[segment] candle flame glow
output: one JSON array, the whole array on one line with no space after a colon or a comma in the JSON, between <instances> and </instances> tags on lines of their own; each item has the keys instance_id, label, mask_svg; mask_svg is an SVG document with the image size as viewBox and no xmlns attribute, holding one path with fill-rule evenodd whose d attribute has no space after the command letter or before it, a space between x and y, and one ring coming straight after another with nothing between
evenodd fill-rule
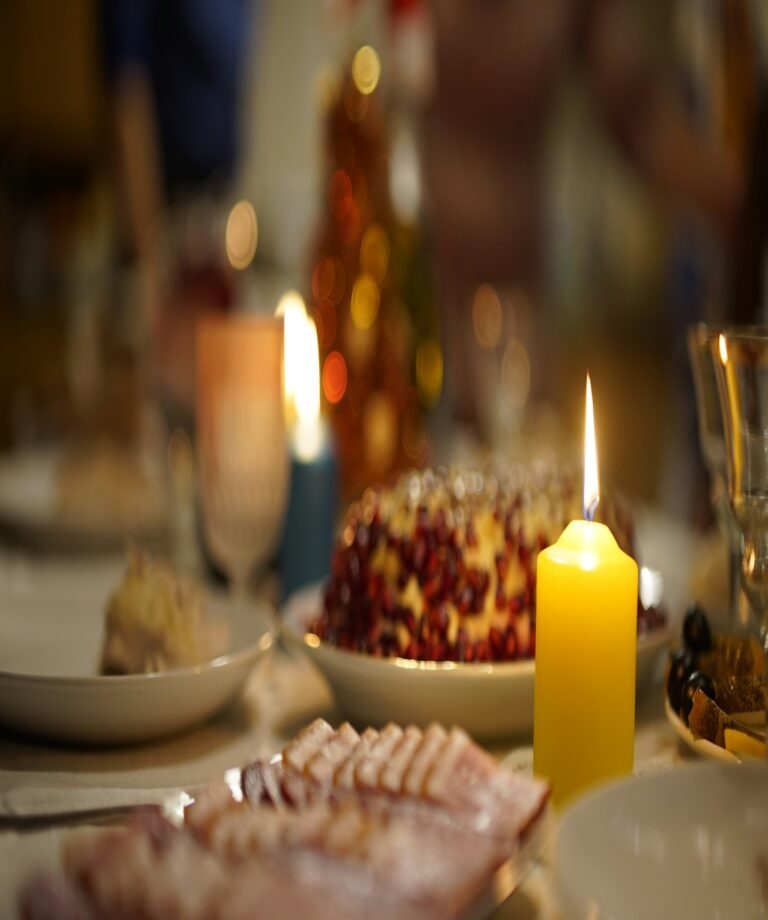
<instances>
[{"instance_id":1,"label":"candle flame glow","mask_svg":"<svg viewBox=\"0 0 768 920\"><path fill-rule=\"evenodd\" d=\"M725 336L721 333L718 341L720 357L724 366L726 364L728 359L727 350L727 346Z\"/></svg>"},{"instance_id":2,"label":"candle flame glow","mask_svg":"<svg viewBox=\"0 0 768 920\"><path fill-rule=\"evenodd\" d=\"M585 445L584 464L584 493L583 500L584 518L589 521L593 520L599 500L599 480L592 392L590 378L587 374L586 387Z\"/></svg>"},{"instance_id":3,"label":"candle flame glow","mask_svg":"<svg viewBox=\"0 0 768 920\"><path fill-rule=\"evenodd\" d=\"M320 373L317 329L313 320L307 313L303 300L296 291L289 291L282 297L275 314L284 318L284 400L286 419L289 425L293 425L297 451L303 459L311 459L319 449L322 436L322 429L319 423L320 411Z\"/></svg>"}]
</instances>

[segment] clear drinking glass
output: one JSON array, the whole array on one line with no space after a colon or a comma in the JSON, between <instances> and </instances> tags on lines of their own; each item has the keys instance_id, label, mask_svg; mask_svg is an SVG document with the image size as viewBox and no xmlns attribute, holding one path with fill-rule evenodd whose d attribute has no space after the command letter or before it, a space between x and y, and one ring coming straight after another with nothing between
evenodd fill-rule
<instances>
[{"instance_id":1,"label":"clear drinking glass","mask_svg":"<svg viewBox=\"0 0 768 920\"><path fill-rule=\"evenodd\" d=\"M271 317L225 316L218 314L201 317L197 330L196 432L200 493L207 544L212 555L229 576L234 592L243 597L251 570L267 562L277 545L287 497L289 469L282 396L283 323Z\"/></svg>"},{"instance_id":2,"label":"clear drinking glass","mask_svg":"<svg viewBox=\"0 0 768 920\"><path fill-rule=\"evenodd\" d=\"M720 332L712 346L724 422L729 495L731 506L742 537L741 582L751 606L766 655L766 681L768 685L768 329L742 328Z\"/></svg>"},{"instance_id":3,"label":"clear drinking glass","mask_svg":"<svg viewBox=\"0 0 768 920\"><path fill-rule=\"evenodd\" d=\"M741 532L732 512L728 491L727 468L724 423L720 405L712 346L721 330L700 323L688 328L687 341L696 397L699 440L704 462L710 477L710 499L719 526L727 543L729 554L729 608L725 613L725 626L730 629L740 623L741 586L740 581L741 551Z\"/></svg>"}]
</instances>

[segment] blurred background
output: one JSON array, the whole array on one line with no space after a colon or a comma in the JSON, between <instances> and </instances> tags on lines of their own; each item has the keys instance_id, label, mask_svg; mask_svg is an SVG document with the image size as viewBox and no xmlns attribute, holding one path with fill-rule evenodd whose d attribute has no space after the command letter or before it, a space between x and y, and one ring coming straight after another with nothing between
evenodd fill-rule
<instances>
[{"instance_id":1,"label":"blurred background","mask_svg":"<svg viewBox=\"0 0 768 920\"><path fill-rule=\"evenodd\" d=\"M398 469L460 455L464 444L512 458L550 451L579 453L585 371L592 372L602 471L629 493L693 521L708 512L684 333L691 322L755 322L766 318L768 129L766 101L768 10L763 0L181 0L5 0L0 9L0 442L3 451L96 443L162 454L172 428L194 428L194 323L202 311L273 313L286 289L299 290L317 327L323 411L336 434L345 498Z\"/></svg>"}]
</instances>

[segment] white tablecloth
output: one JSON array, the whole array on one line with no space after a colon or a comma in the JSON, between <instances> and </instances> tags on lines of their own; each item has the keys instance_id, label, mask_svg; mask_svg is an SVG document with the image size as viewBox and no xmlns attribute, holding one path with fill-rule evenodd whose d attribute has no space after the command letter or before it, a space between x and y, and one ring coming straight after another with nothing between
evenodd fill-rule
<instances>
[{"instance_id":1,"label":"white tablecloth","mask_svg":"<svg viewBox=\"0 0 768 920\"><path fill-rule=\"evenodd\" d=\"M145 798L157 798L164 789L195 786L220 776L225 770L274 753L307 722L318 715L337 720L329 687L306 660L292 657L280 648L253 672L241 700L202 727L187 734L146 745L102 750L56 746L0 732L0 817L43 809L57 810L103 804L109 790L125 790L124 796L130 797L130 790L149 790ZM640 535L644 561L665 573L665 591L672 610L678 612L685 598L691 544L686 532L648 511L640 516ZM32 866L55 859L60 832L21 832L6 830L0 834L0 917L13 916L14 890ZM649 689L638 702L635 759L636 771L666 769L691 757L679 744L663 716L661 684ZM542 920L556 916L547 870L539 866L498 913L499 918ZM37 564L13 557L0 560L1 576L22 579L35 577ZM493 752L500 757L508 756L523 770L530 760L530 739L520 739L517 743L498 746ZM69 567L75 579L78 564L58 562L50 564Z\"/></svg>"}]
</instances>

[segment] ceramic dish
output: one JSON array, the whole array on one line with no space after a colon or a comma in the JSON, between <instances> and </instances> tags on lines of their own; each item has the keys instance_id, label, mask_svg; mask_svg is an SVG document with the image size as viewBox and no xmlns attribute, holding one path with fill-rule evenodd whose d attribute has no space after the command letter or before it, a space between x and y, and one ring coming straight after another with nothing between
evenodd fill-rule
<instances>
[{"instance_id":1,"label":"ceramic dish","mask_svg":"<svg viewBox=\"0 0 768 920\"><path fill-rule=\"evenodd\" d=\"M106 593L103 577L83 578L78 590L62 590L63 580L43 578L21 590L0 587L0 724L27 733L78 743L103 744L137 742L177 732L207 719L236 695L258 658L272 646L274 635L274 616L266 604L241 608L225 598L209 597L210 612L228 618L230 629L229 652L198 666L145 675L107 676L98 675Z\"/></svg>"},{"instance_id":2,"label":"ceramic dish","mask_svg":"<svg viewBox=\"0 0 768 920\"><path fill-rule=\"evenodd\" d=\"M153 502L137 512L134 508L129 519L113 512L94 518L72 512L61 513L58 506L57 477L62 453L57 449L44 450L40 449L7 455L0 459L0 524L26 543L51 549L84 550L108 547L121 547L127 538L145 538L161 534L167 525L167 513L161 502ZM111 504L105 499L105 507Z\"/></svg>"},{"instance_id":3,"label":"ceramic dish","mask_svg":"<svg viewBox=\"0 0 768 920\"><path fill-rule=\"evenodd\" d=\"M768 915L768 768L764 765L700 764L609 785L577 802L563 817L555 843L553 861L555 878L565 918L620 918L624 920L679 920L686 917L701 920L757 920Z\"/></svg>"},{"instance_id":4,"label":"ceramic dish","mask_svg":"<svg viewBox=\"0 0 768 920\"><path fill-rule=\"evenodd\" d=\"M665 695L665 713L668 721L679 738L693 751L703 757L728 763L741 763L741 758L735 754L703 738L696 739L679 716L674 710Z\"/></svg>"},{"instance_id":5,"label":"ceramic dish","mask_svg":"<svg viewBox=\"0 0 768 920\"><path fill-rule=\"evenodd\" d=\"M533 725L534 663L530 660L481 664L462 664L450 662L420 662L398 658L384 659L342 650L322 642L316 635L306 632L321 606L321 587L313 586L294 595L283 608L282 633L289 647L305 652L328 680L341 712L355 724L380 726L389 721L423 726L433 721L460 725L478 739L489 740L530 733ZM637 678L638 691L644 690L655 678L667 648L670 632L660 629L638 641Z\"/></svg>"}]
</instances>

